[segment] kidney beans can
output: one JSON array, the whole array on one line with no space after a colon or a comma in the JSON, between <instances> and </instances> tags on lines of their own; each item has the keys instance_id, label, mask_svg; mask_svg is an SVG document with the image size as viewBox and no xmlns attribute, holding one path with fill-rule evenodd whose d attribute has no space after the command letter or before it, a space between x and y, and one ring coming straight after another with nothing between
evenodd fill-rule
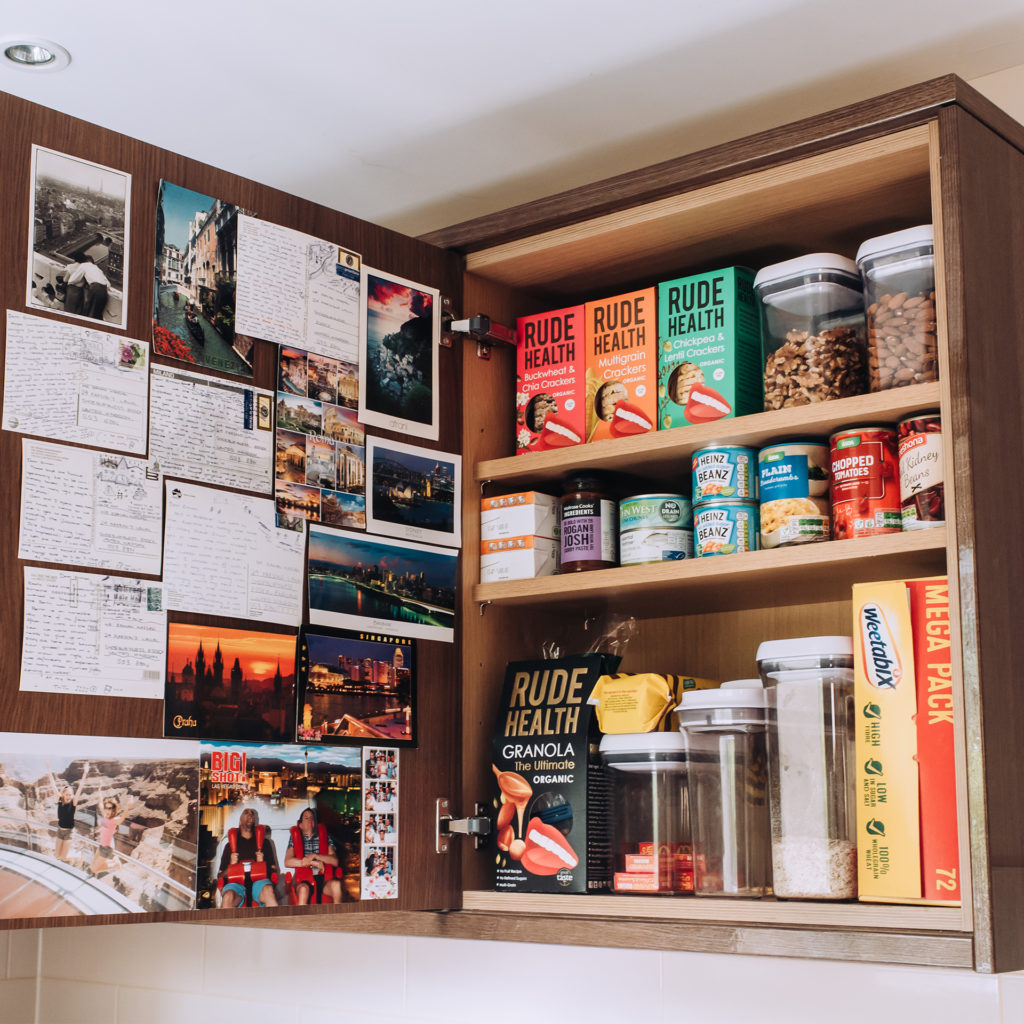
<instances>
[{"instance_id":1,"label":"kidney beans can","mask_svg":"<svg viewBox=\"0 0 1024 1024\"><path fill-rule=\"evenodd\" d=\"M900 503L896 430L886 426L868 426L846 429L833 434L830 439L831 449L833 536L836 540L900 532L902 515Z\"/></svg>"},{"instance_id":2,"label":"kidney beans can","mask_svg":"<svg viewBox=\"0 0 1024 1024\"><path fill-rule=\"evenodd\" d=\"M692 458L692 485L693 503L695 507L705 502L727 500L757 502L757 449L734 445L715 445L694 452Z\"/></svg>"},{"instance_id":3,"label":"kidney beans can","mask_svg":"<svg viewBox=\"0 0 1024 1024\"><path fill-rule=\"evenodd\" d=\"M940 414L932 411L917 414L901 421L898 427L898 449L902 526L905 531L944 525L945 520L944 497L943 447Z\"/></svg>"},{"instance_id":4,"label":"kidney beans can","mask_svg":"<svg viewBox=\"0 0 1024 1024\"><path fill-rule=\"evenodd\" d=\"M762 449L758 456L760 507L760 542L762 549L831 539L831 505L829 497L830 469L830 449L828 443L813 441L794 441L775 444Z\"/></svg>"},{"instance_id":5,"label":"kidney beans can","mask_svg":"<svg viewBox=\"0 0 1024 1024\"><path fill-rule=\"evenodd\" d=\"M694 510L695 553L697 558L756 550L758 546L759 522L759 510L756 503L727 500L704 504Z\"/></svg>"}]
</instances>

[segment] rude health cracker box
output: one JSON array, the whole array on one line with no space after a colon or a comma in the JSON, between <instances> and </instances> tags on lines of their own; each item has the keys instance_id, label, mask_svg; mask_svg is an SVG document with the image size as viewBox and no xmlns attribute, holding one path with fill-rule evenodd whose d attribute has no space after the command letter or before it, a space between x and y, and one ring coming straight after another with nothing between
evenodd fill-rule
<instances>
[{"instance_id":1,"label":"rude health cracker box","mask_svg":"<svg viewBox=\"0 0 1024 1024\"><path fill-rule=\"evenodd\" d=\"M599 677L616 668L619 660L596 654L556 659L508 663L494 734L492 811L497 851L494 863L494 887L499 891L544 893L563 892L578 893L607 891L611 886L613 872L610 829L611 796L608 773L598 754L600 735L588 698Z\"/></svg>"},{"instance_id":2,"label":"rude health cracker box","mask_svg":"<svg viewBox=\"0 0 1024 1024\"><path fill-rule=\"evenodd\" d=\"M763 411L763 389L759 313L753 289L753 273L745 268L733 267L658 284L658 429L705 422Z\"/></svg>"},{"instance_id":3,"label":"rude health cracker box","mask_svg":"<svg viewBox=\"0 0 1024 1024\"><path fill-rule=\"evenodd\" d=\"M650 432L657 428L657 376L656 289L650 288L585 304L586 345L586 440L591 441Z\"/></svg>"},{"instance_id":4,"label":"rude health cracker box","mask_svg":"<svg viewBox=\"0 0 1024 1024\"><path fill-rule=\"evenodd\" d=\"M516 454L558 448L584 443L586 427L585 348L584 307L580 305L550 312L519 318L517 322Z\"/></svg>"}]
</instances>

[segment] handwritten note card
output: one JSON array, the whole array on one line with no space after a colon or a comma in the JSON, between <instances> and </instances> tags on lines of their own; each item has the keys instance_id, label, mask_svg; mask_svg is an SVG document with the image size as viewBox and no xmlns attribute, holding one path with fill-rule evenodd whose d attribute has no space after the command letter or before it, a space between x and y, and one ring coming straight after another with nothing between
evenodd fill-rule
<instances>
[{"instance_id":1,"label":"handwritten note card","mask_svg":"<svg viewBox=\"0 0 1024 1024\"><path fill-rule=\"evenodd\" d=\"M277 528L275 502L185 483L166 482L166 506L164 580L170 609L293 625L301 621L305 534Z\"/></svg>"},{"instance_id":2,"label":"handwritten note card","mask_svg":"<svg viewBox=\"0 0 1024 1024\"><path fill-rule=\"evenodd\" d=\"M8 310L2 424L4 429L113 450L145 454L147 446L148 377L149 343L116 336L102 331Z\"/></svg>"},{"instance_id":3,"label":"handwritten note card","mask_svg":"<svg viewBox=\"0 0 1024 1024\"><path fill-rule=\"evenodd\" d=\"M162 486L157 470L144 459L92 451L23 438L21 510L18 558L26 560L54 562L154 575L161 573L162 535Z\"/></svg>"},{"instance_id":4,"label":"handwritten note card","mask_svg":"<svg viewBox=\"0 0 1024 1024\"><path fill-rule=\"evenodd\" d=\"M161 584L138 579L61 571L25 566L25 604L20 689L30 691L131 697L159 699L163 696L167 626Z\"/></svg>"},{"instance_id":5,"label":"handwritten note card","mask_svg":"<svg viewBox=\"0 0 1024 1024\"><path fill-rule=\"evenodd\" d=\"M267 494L273 490L273 442L272 417L273 393L223 379L162 366L154 366L151 375L150 417L150 457L156 460L163 475Z\"/></svg>"},{"instance_id":6,"label":"handwritten note card","mask_svg":"<svg viewBox=\"0 0 1024 1024\"><path fill-rule=\"evenodd\" d=\"M332 243L282 226L240 215L238 222L238 281L236 299L236 331L357 364L361 257Z\"/></svg>"}]
</instances>

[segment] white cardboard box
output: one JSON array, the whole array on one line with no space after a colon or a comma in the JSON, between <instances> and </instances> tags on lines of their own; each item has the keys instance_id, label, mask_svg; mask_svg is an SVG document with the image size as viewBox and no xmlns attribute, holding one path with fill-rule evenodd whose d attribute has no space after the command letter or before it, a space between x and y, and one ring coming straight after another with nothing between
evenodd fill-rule
<instances>
[{"instance_id":1,"label":"white cardboard box","mask_svg":"<svg viewBox=\"0 0 1024 1024\"><path fill-rule=\"evenodd\" d=\"M535 537L557 540L559 536L559 521L560 499L540 492L528 491L481 499L481 540L486 541L504 538Z\"/></svg>"},{"instance_id":2,"label":"white cardboard box","mask_svg":"<svg viewBox=\"0 0 1024 1024\"><path fill-rule=\"evenodd\" d=\"M481 542L480 583L486 583L510 580L535 578L554 574L559 568L560 542L554 539L531 536L519 536Z\"/></svg>"}]
</instances>

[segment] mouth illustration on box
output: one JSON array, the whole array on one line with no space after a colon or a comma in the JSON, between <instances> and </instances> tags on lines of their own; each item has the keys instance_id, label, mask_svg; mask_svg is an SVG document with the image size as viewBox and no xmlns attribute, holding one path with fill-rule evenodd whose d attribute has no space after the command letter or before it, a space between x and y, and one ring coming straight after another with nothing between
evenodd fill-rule
<instances>
[{"instance_id":1,"label":"mouth illustration on box","mask_svg":"<svg viewBox=\"0 0 1024 1024\"><path fill-rule=\"evenodd\" d=\"M691 388L689 398L683 414L689 422L696 423L709 422L729 415L733 409L721 394L714 389L702 384L696 383Z\"/></svg>"},{"instance_id":2,"label":"mouth illustration on box","mask_svg":"<svg viewBox=\"0 0 1024 1024\"><path fill-rule=\"evenodd\" d=\"M544 422L540 438L540 449L556 448L581 444L583 439L568 423L553 414L549 414Z\"/></svg>"},{"instance_id":3,"label":"mouth illustration on box","mask_svg":"<svg viewBox=\"0 0 1024 1024\"><path fill-rule=\"evenodd\" d=\"M616 403L612 419L608 430L615 437L633 435L651 431L654 426L652 422L639 407L623 400Z\"/></svg>"},{"instance_id":4,"label":"mouth illustration on box","mask_svg":"<svg viewBox=\"0 0 1024 1024\"><path fill-rule=\"evenodd\" d=\"M522 866L529 872L536 875L553 875L565 868L575 868L578 863L578 857L562 833L556 828L542 822L540 818L534 816L528 823L524 850L521 860Z\"/></svg>"}]
</instances>

